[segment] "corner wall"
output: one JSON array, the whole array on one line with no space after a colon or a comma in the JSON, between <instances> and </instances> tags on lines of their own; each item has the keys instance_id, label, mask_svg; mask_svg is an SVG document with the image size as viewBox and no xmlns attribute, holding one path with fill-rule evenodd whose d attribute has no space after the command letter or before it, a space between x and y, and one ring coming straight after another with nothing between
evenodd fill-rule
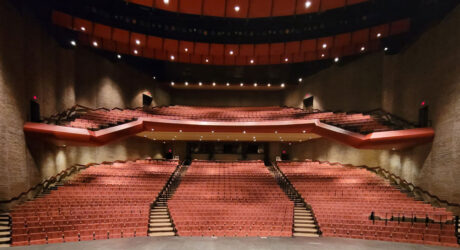
<instances>
[{"instance_id":1,"label":"corner wall","mask_svg":"<svg viewBox=\"0 0 460 250\"><path fill-rule=\"evenodd\" d=\"M80 148L68 147L64 149L38 142L27 141L22 127L29 117L29 101L36 95L41 107L41 115L45 117L58 113L76 104L86 105L90 107L133 107L142 105L142 93L147 91L153 95L154 101L153 105L169 105L169 94L159 88L151 77L121 62L112 62L82 48L70 49L63 49L26 7L16 7L22 4L15 0L15 6L11 5L12 1L0 1L0 108L1 112L0 127L0 136L3 142L0 148L0 175L2 179L0 186L0 200L8 199L15 196L72 164L130 159L148 155L154 156L162 152L157 145L135 138L98 148Z\"/></svg>"},{"instance_id":2,"label":"corner wall","mask_svg":"<svg viewBox=\"0 0 460 250\"><path fill-rule=\"evenodd\" d=\"M386 56L379 54L371 55L348 64L342 69L331 68L304 81L305 85L292 95L302 97L306 90L319 97L315 108L333 109L342 107L347 109L368 110L375 106L416 123L421 102L425 101L429 107L429 117L435 130L435 137L433 143L402 151L374 150L359 150L323 139L292 145L291 156L295 159L309 159L329 161L357 165L380 166L447 201L460 203L460 185L458 184L460 175L460 35L458 28L460 21L460 5L441 21L426 31L413 43L398 55ZM361 74L360 79L355 78L357 87L366 83L376 86L375 90L365 87L362 93L341 95L345 90L348 80L344 79L343 71ZM325 82L323 92L315 92L321 82ZM299 105L299 100L294 98L292 105ZM369 63L373 68L363 68ZM367 91L369 93L368 98L363 98ZM356 100L363 101L360 107Z\"/></svg>"}]
</instances>

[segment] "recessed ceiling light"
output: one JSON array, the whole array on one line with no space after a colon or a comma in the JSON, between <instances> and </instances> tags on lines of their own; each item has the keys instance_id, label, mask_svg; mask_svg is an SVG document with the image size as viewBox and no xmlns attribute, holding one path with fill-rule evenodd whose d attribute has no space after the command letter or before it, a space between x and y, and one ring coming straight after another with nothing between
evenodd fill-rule
<instances>
[{"instance_id":1,"label":"recessed ceiling light","mask_svg":"<svg viewBox=\"0 0 460 250\"><path fill-rule=\"evenodd\" d=\"M243 131L243 134L246 134L246 131Z\"/></svg>"},{"instance_id":2,"label":"recessed ceiling light","mask_svg":"<svg viewBox=\"0 0 460 250\"><path fill-rule=\"evenodd\" d=\"M227 88L229 85L230 87L230 83L226 83Z\"/></svg>"},{"instance_id":3,"label":"recessed ceiling light","mask_svg":"<svg viewBox=\"0 0 460 250\"><path fill-rule=\"evenodd\" d=\"M324 58L325 56L325 54L321 54L321 57Z\"/></svg>"},{"instance_id":4,"label":"recessed ceiling light","mask_svg":"<svg viewBox=\"0 0 460 250\"><path fill-rule=\"evenodd\" d=\"M384 51L388 51L389 49L390 48L386 47L385 46Z\"/></svg>"},{"instance_id":5,"label":"recessed ceiling light","mask_svg":"<svg viewBox=\"0 0 460 250\"><path fill-rule=\"evenodd\" d=\"M153 76L154 81L156 78L156 76Z\"/></svg>"},{"instance_id":6,"label":"recessed ceiling light","mask_svg":"<svg viewBox=\"0 0 460 250\"><path fill-rule=\"evenodd\" d=\"M122 57L119 53L117 56L118 59L121 59ZM155 77L154 78L155 80Z\"/></svg>"},{"instance_id":7,"label":"recessed ceiling light","mask_svg":"<svg viewBox=\"0 0 460 250\"><path fill-rule=\"evenodd\" d=\"M208 57L207 59L206 57L205 62L208 63L209 61Z\"/></svg>"},{"instance_id":8,"label":"recessed ceiling light","mask_svg":"<svg viewBox=\"0 0 460 250\"><path fill-rule=\"evenodd\" d=\"M171 82L171 86L174 86L175 84L175 82Z\"/></svg>"},{"instance_id":9,"label":"recessed ceiling light","mask_svg":"<svg viewBox=\"0 0 460 250\"><path fill-rule=\"evenodd\" d=\"M138 55L136 54L138 54L138 50L134 50L134 54Z\"/></svg>"},{"instance_id":10,"label":"recessed ceiling light","mask_svg":"<svg viewBox=\"0 0 460 250\"><path fill-rule=\"evenodd\" d=\"M233 55L234 53L233 49L232 51L231 49L229 52L230 55Z\"/></svg>"},{"instance_id":11,"label":"recessed ceiling light","mask_svg":"<svg viewBox=\"0 0 460 250\"><path fill-rule=\"evenodd\" d=\"M285 87L285 83L282 83L281 86L283 89Z\"/></svg>"},{"instance_id":12,"label":"recessed ceiling light","mask_svg":"<svg viewBox=\"0 0 460 250\"><path fill-rule=\"evenodd\" d=\"M70 40L70 44L73 46L76 46L77 45L76 41L72 40L71 42Z\"/></svg>"},{"instance_id":13,"label":"recessed ceiling light","mask_svg":"<svg viewBox=\"0 0 460 250\"><path fill-rule=\"evenodd\" d=\"M199 82L199 86L202 86L202 82Z\"/></svg>"},{"instance_id":14,"label":"recessed ceiling light","mask_svg":"<svg viewBox=\"0 0 460 250\"><path fill-rule=\"evenodd\" d=\"M244 85L244 83L240 83L240 86L243 87Z\"/></svg>"},{"instance_id":15,"label":"recessed ceiling light","mask_svg":"<svg viewBox=\"0 0 460 250\"><path fill-rule=\"evenodd\" d=\"M325 42L322 46L323 49L326 49L327 48L327 44Z\"/></svg>"},{"instance_id":16,"label":"recessed ceiling light","mask_svg":"<svg viewBox=\"0 0 460 250\"><path fill-rule=\"evenodd\" d=\"M252 58L250 61L251 64L254 64L254 60Z\"/></svg>"},{"instance_id":17,"label":"recessed ceiling light","mask_svg":"<svg viewBox=\"0 0 460 250\"><path fill-rule=\"evenodd\" d=\"M214 86L216 86L216 83L214 82L211 84Z\"/></svg>"},{"instance_id":18,"label":"recessed ceiling light","mask_svg":"<svg viewBox=\"0 0 460 250\"><path fill-rule=\"evenodd\" d=\"M98 42L97 41L93 41L93 43L92 43L94 47L98 47Z\"/></svg>"},{"instance_id":19,"label":"recessed ceiling light","mask_svg":"<svg viewBox=\"0 0 460 250\"><path fill-rule=\"evenodd\" d=\"M163 0L164 4L169 4L169 0Z\"/></svg>"},{"instance_id":20,"label":"recessed ceiling light","mask_svg":"<svg viewBox=\"0 0 460 250\"><path fill-rule=\"evenodd\" d=\"M267 87L271 87L271 84L269 83L268 82Z\"/></svg>"},{"instance_id":21,"label":"recessed ceiling light","mask_svg":"<svg viewBox=\"0 0 460 250\"><path fill-rule=\"evenodd\" d=\"M275 134L279 133L277 132L279 131L275 131Z\"/></svg>"},{"instance_id":22,"label":"recessed ceiling light","mask_svg":"<svg viewBox=\"0 0 460 250\"><path fill-rule=\"evenodd\" d=\"M240 6L236 5L234 8L235 11L238 12L240 11Z\"/></svg>"},{"instance_id":23,"label":"recessed ceiling light","mask_svg":"<svg viewBox=\"0 0 460 250\"><path fill-rule=\"evenodd\" d=\"M290 60L287 58L285 58L284 61L287 62Z\"/></svg>"},{"instance_id":24,"label":"recessed ceiling light","mask_svg":"<svg viewBox=\"0 0 460 250\"><path fill-rule=\"evenodd\" d=\"M301 78L299 78L298 81L301 82L304 80Z\"/></svg>"},{"instance_id":25,"label":"recessed ceiling light","mask_svg":"<svg viewBox=\"0 0 460 250\"><path fill-rule=\"evenodd\" d=\"M190 84L187 82L185 82L185 86L188 86Z\"/></svg>"},{"instance_id":26,"label":"recessed ceiling light","mask_svg":"<svg viewBox=\"0 0 460 250\"><path fill-rule=\"evenodd\" d=\"M86 31L86 28L82 26L81 29L81 31Z\"/></svg>"},{"instance_id":27,"label":"recessed ceiling light","mask_svg":"<svg viewBox=\"0 0 460 250\"><path fill-rule=\"evenodd\" d=\"M381 37L381 33L378 33L377 36L377 38L380 38Z\"/></svg>"},{"instance_id":28,"label":"recessed ceiling light","mask_svg":"<svg viewBox=\"0 0 460 250\"><path fill-rule=\"evenodd\" d=\"M184 52L188 52L188 48L183 49L186 51Z\"/></svg>"},{"instance_id":29,"label":"recessed ceiling light","mask_svg":"<svg viewBox=\"0 0 460 250\"><path fill-rule=\"evenodd\" d=\"M301 132L305 134L306 132L306 130L304 130Z\"/></svg>"},{"instance_id":30,"label":"recessed ceiling light","mask_svg":"<svg viewBox=\"0 0 460 250\"><path fill-rule=\"evenodd\" d=\"M254 87L257 87L259 85L256 83L254 83Z\"/></svg>"},{"instance_id":31,"label":"recessed ceiling light","mask_svg":"<svg viewBox=\"0 0 460 250\"><path fill-rule=\"evenodd\" d=\"M210 131L213 133L215 133L215 131Z\"/></svg>"},{"instance_id":32,"label":"recessed ceiling light","mask_svg":"<svg viewBox=\"0 0 460 250\"><path fill-rule=\"evenodd\" d=\"M363 47L365 46L361 47L360 51L361 49L361 51L365 51L365 47Z\"/></svg>"},{"instance_id":33,"label":"recessed ceiling light","mask_svg":"<svg viewBox=\"0 0 460 250\"><path fill-rule=\"evenodd\" d=\"M179 133L182 133L182 130L179 130Z\"/></svg>"},{"instance_id":34,"label":"recessed ceiling light","mask_svg":"<svg viewBox=\"0 0 460 250\"><path fill-rule=\"evenodd\" d=\"M305 8L307 8L311 7L312 4L311 1L306 1L305 4Z\"/></svg>"},{"instance_id":35,"label":"recessed ceiling light","mask_svg":"<svg viewBox=\"0 0 460 250\"><path fill-rule=\"evenodd\" d=\"M136 39L135 42L137 45L140 45L141 43L139 39Z\"/></svg>"},{"instance_id":36,"label":"recessed ceiling light","mask_svg":"<svg viewBox=\"0 0 460 250\"><path fill-rule=\"evenodd\" d=\"M171 55L170 58L173 62L175 60L175 56L173 55Z\"/></svg>"}]
</instances>

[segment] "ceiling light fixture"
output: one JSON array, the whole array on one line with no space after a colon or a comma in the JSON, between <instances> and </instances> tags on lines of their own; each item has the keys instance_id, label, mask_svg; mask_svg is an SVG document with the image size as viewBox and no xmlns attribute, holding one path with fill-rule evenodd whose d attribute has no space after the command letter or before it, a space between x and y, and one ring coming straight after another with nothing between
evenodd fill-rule
<instances>
[{"instance_id":1,"label":"ceiling light fixture","mask_svg":"<svg viewBox=\"0 0 460 250\"><path fill-rule=\"evenodd\" d=\"M267 87L271 87L271 84L269 83L268 82Z\"/></svg>"},{"instance_id":2,"label":"ceiling light fixture","mask_svg":"<svg viewBox=\"0 0 460 250\"><path fill-rule=\"evenodd\" d=\"M135 41L136 45L140 45L141 43L139 39L136 39Z\"/></svg>"},{"instance_id":3,"label":"ceiling light fixture","mask_svg":"<svg viewBox=\"0 0 460 250\"><path fill-rule=\"evenodd\" d=\"M326 49L327 48L327 44L325 42L322 46L323 49Z\"/></svg>"},{"instance_id":4,"label":"ceiling light fixture","mask_svg":"<svg viewBox=\"0 0 460 250\"><path fill-rule=\"evenodd\" d=\"M185 82L185 86L188 86L190 84L187 82Z\"/></svg>"},{"instance_id":5,"label":"ceiling light fixture","mask_svg":"<svg viewBox=\"0 0 460 250\"><path fill-rule=\"evenodd\" d=\"M305 8L307 8L311 7L312 4L311 1L306 1L305 4Z\"/></svg>"},{"instance_id":6,"label":"ceiling light fixture","mask_svg":"<svg viewBox=\"0 0 460 250\"><path fill-rule=\"evenodd\" d=\"M240 11L240 6L236 5L234 8L235 11L238 12Z\"/></svg>"},{"instance_id":7,"label":"ceiling light fixture","mask_svg":"<svg viewBox=\"0 0 460 250\"><path fill-rule=\"evenodd\" d=\"M290 60L287 58L285 58L284 61L287 62Z\"/></svg>"},{"instance_id":8,"label":"ceiling light fixture","mask_svg":"<svg viewBox=\"0 0 460 250\"><path fill-rule=\"evenodd\" d=\"M175 60L175 56L173 55L171 55L170 58L173 62Z\"/></svg>"},{"instance_id":9,"label":"ceiling light fixture","mask_svg":"<svg viewBox=\"0 0 460 250\"><path fill-rule=\"evenodd\" d=\"M216 83L214 82L211 84L214 86L216 86Z\"/></svg>"},{"instance_id":10,"label":"ceiling light fixture","mask_svg":"<svg viewBox=\"0 0 460 250\"><path fill-rule=\"evenodd\" d=\"M380 38L382 34L380 33L378 33L377 36L377 38Z\"/></svg>"},{"instance_id":11,"label":"ceiling light fixture","mask_svg":"<svg viewBox=\"0 0 460 250\"><path fill-rule=\"evenodd\" d=\"M164 5L165 4L169 4L169 0L163 0Z\"/></svg>"},{"instance_id":12,"label":"ceiling light fixture","mask_svg":"<svg viewBox=\"0 0 460 250\"><path fill-rule=\"evenodd\" d=\"M230 87L230 83L226 83L227 88L229 85Z\"/></svg>"},{"instance_id":13,"label":"ceiling light fixture","mask_svg":"<svg viewBox=\"0 0 460 250\"><path fill-rule=\"evenodd\" d=\"M77 45L76 41L72 40L71 42L70 40L70 44L75 47Z\"/></svg>"},{"instance_id":14,"label":"ceiling light fixture","mask_svg":"<svg viewBox=\"0 0 460 250\"><path fill-rule=\"evenodd\" d=\"M138 55L136 54L138 54L138 50L134 50L134 54Z\"/></svg>"},{"instance_id":15,"label":"ceiling light fixture","mask_svg":"<svg viewBox=\"0 0 460 250\"><path fill-rule=\"evenodd\" d=\"M251 64L254 64L254 60L252 58L250 61Z\"/></svg>"},{"instance_id":16,"label":"ceiling light fixture","mask_svg":"<svg viewBox=\"0 0 460 250\"><path fill-rule=\"evenodd\" d=\"M282 83L281 86L283 89L285 87L285 83Z\"/></svg>"},{"instance_id":17,"label":"ceiling light fixture","mask_svg":"<svg viewBox=\"0 0 460 250\"><path fill-rule=\"evenodd\" d=\"M233 49L232 51L231 49L229 52L230 55L233 55L234 53Z\"/></svg>"},{"instance_id":18,"label":"ceiling light fixture","mask_svg":"<svg viewBox=\"0 0 460 250\"><path fill-rule=\"evenodd\" d=\"M244 85L244 83L240 83L240 86L243 87Z\"/></svg>"},{"instance_id":19,"label":"ceiling light fixture","mask_svg":"<svg viewBox=\"0 0 460 250\"><path fill-rule=\"evenodd\" d=\"M365 51L365 47L363 47L365 46L361 47L361 49L360 49L362 52Z\"/></svg>"},{"instance_id":20,"label":"ceiling light fixture","mask_svg":"<svg viewBox=\"0 0 460 250\"><path fill-rule=\"evenodd\" d=\"M173 82L171 82L171 86L174 86L176 84Z\"/></svg>"},{"instance_id":21,"label":"ceiling light fixture","mask_svg":"<svg viewBox=\"0 0 460 250\"><path fill-rule=\"evenodd\" d=\"M121 59L122 57L119 53L117 56L118 59ZM153 77L154 79L156 78L154 77Z\"/></svg>"},{"instance_id":22,"label":"ceiling light fixture","mask_svg":"<svg viewBox=\"0 0 460 250\"><path fill-rule=\"evenodd\" d=\"M98 45L97 41L93 41L93 43L92 43L94 47L98 47Z\"/></svg>"},{"instance_id":23,"label":"ceiling light fixture","mask_svg":"<svg viewBox=\"0 0 460 250\"><path fill-rule=\"evenodd\" d=\"M198 82L200 83L197 85L202 86L202 82Z\"/></svg>"},{"instance_id":24,"label":"ceiling light fixture","mask_svg":"<svg viewBox=\"0 0 460 250\"><path fill-rule=\"evenodd\" d=\"M86 31L86 28L82 26L81 29L81 31Z\"/></svg>"},{"instance_id":25,"label":"ceiling light fixture","mask_svg":"<svg viewBox=\"0 0 460 250\"><path fill-rule=\"evenodd\" d=\"M209 61L208 57L207 59L206 57L205 62L208 63Z\"/></svg>"},{"instance_id":26,"label":"ceiling light fixture","mask_svg":"<svg viewBox=\"0 0 460 250\"><path fill-rule=\"evenodd\" d=\"M184 52L188 52L188 48L183 49L186 51Z\"/></svg>"},{"instance_id":27,"label":"ceiling light fixture","mask_svg":"<svg viewBox=\"0 0 460 250\"><path fill-rule=\"evenodd\" d=\"M339 60L339 57L335 57L334 62L337 62L335 63L339 62L340 58Z\"/></svg>"}]
</instances>

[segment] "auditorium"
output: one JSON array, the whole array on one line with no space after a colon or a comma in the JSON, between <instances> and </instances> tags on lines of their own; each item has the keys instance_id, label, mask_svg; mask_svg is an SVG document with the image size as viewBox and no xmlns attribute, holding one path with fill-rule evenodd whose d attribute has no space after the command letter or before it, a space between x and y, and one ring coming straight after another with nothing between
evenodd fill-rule
<instances>
[{"instance_id":1,"label":"auditorium","mask_svg":"<svg viewBox=\"0 0 460 250\"><path fill-rule=\"evenodd\" d=\"M1 0L0 6L0 247L22 250L98 249L103 250L150 249L192 250L276 250L280 249L407 250L460 249L460 0L56 0Z\"/></svg>"}]
</instances>

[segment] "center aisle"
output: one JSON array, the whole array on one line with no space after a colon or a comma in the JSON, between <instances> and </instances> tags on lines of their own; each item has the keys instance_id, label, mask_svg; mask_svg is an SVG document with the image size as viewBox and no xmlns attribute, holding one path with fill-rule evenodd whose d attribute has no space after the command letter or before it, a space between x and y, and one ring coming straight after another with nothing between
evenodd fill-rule
<instances>
[{"instance_id":1,"label":"center aisle","mask_svg":"<svg viewBox=\"0 0 460 250\"><path fill-rule=\"evenodd\" d=\"M179 187L173 197L168 203L169 209L179 236L224 236L231 237L236 236L240 237L251 236L291 237L293 221L293 204L280 188L262 161L232 162L222 162L194 161L183 178Z\"/></svg>"}]
</instances>

